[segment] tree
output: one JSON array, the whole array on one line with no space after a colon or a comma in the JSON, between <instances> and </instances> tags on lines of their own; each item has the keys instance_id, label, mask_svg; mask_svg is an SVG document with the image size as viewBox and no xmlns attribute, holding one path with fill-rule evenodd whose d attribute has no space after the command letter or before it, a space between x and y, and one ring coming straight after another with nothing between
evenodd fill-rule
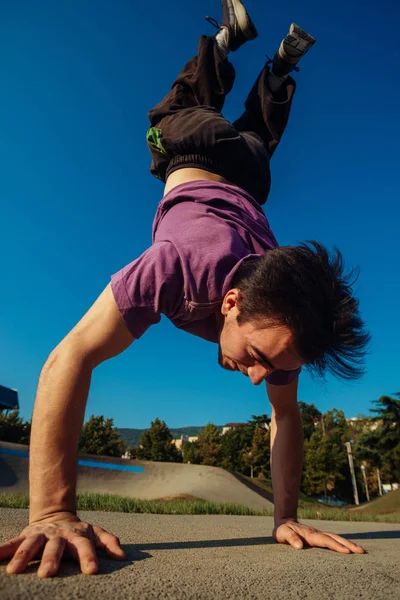
<instances>
[{"instance_id":1,"label":"tree","mask_svg":"<svg viewBox=\"0 0 400 600\"><path fill-rule=\"evenodd\" d=\"M379 487L377 473L378 468L380 472L380 476L384 477L385 473L383 467L382 459L383 457L380 448L381 437L382 433L380 429L376 428L363 431L356 437L353 448L353 453L355 460L357 466L364 466L370 496L378 496L379 492ZM361 483L358 487L359 491L362 490L365 494L364 483L360 476L357 483Z\"/></svg>"},{"instance_id":2,"label":"tree","mask_svg":"<svg viewBox=\"0 0 400 600\"><path fill-rule=\"evenodd\" d=\"M208 423L199 433L197 444L197 453L201 464L212 466L216 466L219 464L221 455L221 436L217 427L213 423Z\"/></svg>"},{"instance_id":3,"label":"tree","mask_svg":"<svg viewBox=\"0 0 400 600\"><path fill-rule=\"evenodd\" d=\"M19 409L11 410L8 415L7 415L0 411L0 440L13 443L29 444L30 439L31 423L25 421L19 417Z\"/></svg>"},{"instance_id":4,"label":"tree","mask_svg":"<svg viewBox=\"0 0 400 600\"><path fill-rule=\"evenodd\" d=\"M120 457L124 453L126 448L124 443L120 437L117 428L113 427L113 418L105 419L103 415L99 416L92 415L82 429L79 442L79 451L83 453L116 457Z\"/></svg>"},{"instance_id":5,"label":"tree","mask_svg":"<svg viewBox=\"0 0 400 600\"><path fill-rule=\"evenodd\" d=\"M265 429L269 429L271 421L270 417L266 414L261 414L263 415L252 415L251 421L249 421L249 423L253 429L253 433L254 433L254 429L258 426L259 426Z\"/></svg>"},{"instance_id":6,"label":"tree","mask_svg":"<svg viewBox=\"0 0 400 600\"><path fill-rule=\"evenodd\" d=\"M250 421L235 428L230 430L221 437L221 467L245 474L250 474L252 468L262 472L268 467L269 459L269 441L266 442L262 441L260 445L255 448L257 454L262 453L263 457L256 460L259 462L254 463L254 456L252 456L254 435L257 430L259 439L260 435L259 431L267 433L266 439L269 440L269 436L268 432L270 424L270 417L265 414L261 415L253 415ZM264 457L265 451L267 453Z\"/></svg>"},{"instance_id":7,"label":"tree","mask_svg":"<svg viewBox=\"0 0 400 600\"><path fill-rule=\"evenodd\" d=\"M353 451L354 455L358 461L365 461L371 466L377 468L382 469L383 463L383 455L381 451L382 428L375 428L362 432L355 440Z\"/></svg>"},{"instance_id":8,"label":"tree","mask_svg":"<svg viewBox=\"0 0 400 600\"><path fill-rule=\"evenodd\" d=\"M270 430L257 424L254 431L249 457L251 461L251 466L253 467L255 474L261 474L266 478L270 473Z\"/></svg>"},{"instance_id":9,"label":"tree","mask_svg":"<svg viewBox=\"0 0 400 600\"><path fill-rule=\"evenodd\" d=\"M182 454L183 462L186 463L194 464L198 464L199 460L199 459L197 451L197 442L185 442L182 446Z\"/></svg>"},{"instance_id":10,"label":"tree","mask_svg":"<svg viewBox=\"0 0 400 600\"><path fill-rule=\"evenodd\" d=\"M320 420L323 414L316 408L314 404L308 404L302 401L298 403L302 421L304 437L305 440L310 440L311 437L315 430L316 425Z\"/></svg>"},{"instance_id":11,"label":"tree","mask_svg":"<svg viewBox=\"0 0 400 600\"><path fill-rule=\"evenodd\" d=\"M378 407L370 412L377 414L377 422L381 424L380 431L381 435L376 447L377 450L380 454L381 465L383 472L383 476L388 483L395 483L400 481L400 399L383 396L373 403ZM394 394L400 398L400 393Z\"/></svg>"},{"instance_id":12,"label":"tree","mask_svg":"<svg viewBox=\"0 0 400 600\"><path fill-rule=\"evenodd\" d=\"M165 422L161 420L157 417L151 424L150 428L146 431L142 433L140 440L139 445L136 449L136 454L137 458L144 460L167 462L182 462L182 456L181 454L173 442L173 437Z\"/></svg>"},{"instance_id":13,"label":"tree","mask_svg":"<svg viewBox=\"0 0 400 600\"><path fill-rule=\"evenodd\" d=\"M334 409L325 414L318 423L309 440L305 440L305 454L302 487L305 492L310 495L318 495L322 493L327 501L328 492L338 493L340 481L346 480L347 459L344 445L347 433L347 424L343 412Z\"/></svg>"},{"instance_id":14,"label":"tree","mask_svg":"<svg viewBox=\"0 0 400 600\"><path fill-rule=\"evenodd\" d=\"M244 452L252 444L253 428L250 424L244 424L236 428L231 429L221 436L221 442L220 463L223 468L239 472L245 474L249 473L249 469Z\"/></svg>"},{"instance_id":15,"label":"tree","mask_svg":"<svg viewBox=\"0 0 400 600\"><path fill-rule=\"evenodd\" d=\"M313 496L317 496L323 493L326 501L328 489L330 483L330 474L332 470L330 463L330 449L329 445L323 436L322 430L320 428L312 434L310 439L305 441L305 454L303 474L302 488L306 494Z\"/></svg>"}]
</instances>

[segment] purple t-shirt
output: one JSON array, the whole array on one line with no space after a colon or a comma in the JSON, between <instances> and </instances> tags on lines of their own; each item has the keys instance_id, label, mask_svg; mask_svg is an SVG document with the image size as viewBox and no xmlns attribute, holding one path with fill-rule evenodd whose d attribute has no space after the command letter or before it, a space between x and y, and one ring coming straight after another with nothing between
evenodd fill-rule
<instances>
[{"instance_id":1,"label":"purple t-shirt","mask_svg":"<svg viewBox=\"0 0 400 600\"><path fill-rule=\"evenodd\" d=\"M242 261L249 256L261 255L278 245L260 205L240 187L209 181L194 181L178 186L165 195L160 203L153 223L152 246L138 258L112 276L112 290L121 315L135 339L140 338L150 326L159 322L162 314L166 315L176 327L217 344L219 337L216 318L216 312L232 283L235 274ZM288 372L276 371L266 378L272 384L283 385L291 382L298 374L300 370Z\"/></svg>"}]
</instances>

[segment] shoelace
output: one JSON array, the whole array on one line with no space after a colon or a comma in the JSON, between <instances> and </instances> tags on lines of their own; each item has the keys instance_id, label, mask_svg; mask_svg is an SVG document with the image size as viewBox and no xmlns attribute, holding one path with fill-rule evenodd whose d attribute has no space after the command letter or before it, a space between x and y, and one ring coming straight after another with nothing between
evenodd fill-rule
<instances>
[{"instance_id":1,"label":"shoelace","mask_svg":"<svg viewBox=\"0 0 400 600\"><path fill-rule=\"evenodd\" d=\"M206 16L205 18L207 22L208 22L217 29L219 30L220 29L220 25L217 20L209 16Z\"/></svg>"}]
</instances>

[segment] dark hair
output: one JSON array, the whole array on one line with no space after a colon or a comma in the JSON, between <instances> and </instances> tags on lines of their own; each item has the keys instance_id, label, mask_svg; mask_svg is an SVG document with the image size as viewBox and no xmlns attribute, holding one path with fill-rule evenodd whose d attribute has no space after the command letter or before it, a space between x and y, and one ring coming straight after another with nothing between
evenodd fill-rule
<instances>
[{"instance_id":1,"label":"dark hair","mask_svg":"<svg viewBox=\"0 0 400 600\"><path fill-rule=\"evenodd\" d=\"M336 249L332 256L321 244L312 241L298 245L274 248L262 256L243 261L234 279L233 286L239 289L239 314L237 319L240 324L260 319L272 321L273 326L285 325L293 332L296 352L312 373L323 377L327 370L336 376L347 380L359 378L364 372L364 359L370 339L359 313L359 301L352 296L352 287L358 277L358 269L353 269L347 275L343 271L344 267L341 253Z\"/></svg>"}]
</instances>

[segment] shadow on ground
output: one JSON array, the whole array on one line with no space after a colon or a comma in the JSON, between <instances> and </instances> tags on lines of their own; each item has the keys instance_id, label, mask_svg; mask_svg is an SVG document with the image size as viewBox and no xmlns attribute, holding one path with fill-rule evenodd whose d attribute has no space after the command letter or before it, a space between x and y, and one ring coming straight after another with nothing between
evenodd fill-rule
<instances>
[{"instance_id":1,"label":"shadow on ground","mask_svg":"<svg viewBox=\"0 0 400 600\"><path fill-rule=\"evenodd\" d=\"M112 560L102 553L98 552L99 570L100 575L111 574L121 570L133 563L152 558L151 554L142 551L133 545L124 545L123 547L126 553L127 557L125 561ZM63 578L74 577L82 574L79 564L74 560L70 558L63 558L58 572L55 578ZM31 561L25 571L18 576L37 574L38 569L40 564L40 560ZM0 567L6 567L9 561L0 561Z\"/></svg>"},{"instance_id":2,"label":"shadow on ground","mask_svg":"<svg viewBox=\"0 0 400 600\"><path fill-rule=\"evenodd\" d=\"M355 539L362 539L366 540L379 539L400 539L400 531L392 530L394 531L378 531L359 533L346 533L338 534L350 540Z\"/></svg>"}]
</instances>

